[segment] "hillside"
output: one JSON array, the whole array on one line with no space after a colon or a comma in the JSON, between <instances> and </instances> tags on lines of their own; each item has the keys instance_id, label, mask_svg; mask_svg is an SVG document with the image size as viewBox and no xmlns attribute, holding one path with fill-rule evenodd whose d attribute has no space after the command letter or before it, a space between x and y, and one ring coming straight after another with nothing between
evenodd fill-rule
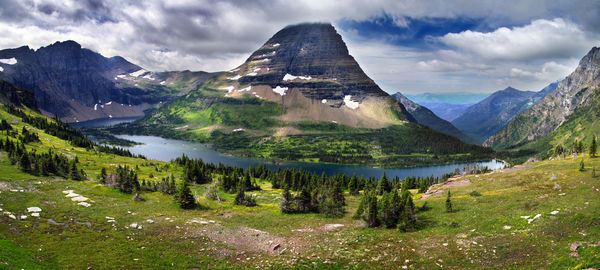
<instances>
[{"instance_id":1,"label":"hillside","mask_svg":"<svg viewBox=\"0 0 600 270\"><path fill-rule=\"evenodd\" d=\"M152 106L171 99L194 88L214 74L202 72L197 73L183 72L157 73L148 72L119 56L108 58L90 50L73 41L64 41L34 50L26 46L20 48L0 50L0 78L33 91L40 108L46 115L58 115L63 121L74 122L100 118L142 116L144 111Z\"/></svg>"},{"instance_id":2,"label":"hillside","mask_svg":"<svg viewBox=\"0 0 600 270\"><path fill-rule=\"evenodd\" d=\"M150 134L213 144L218 149L238 155L301 161L365 164L392 166L412 166L418 160L421 164L438 163L489 157L491 150L465 144L454 138L414 124L415 120L400 103L383 91L367 76L350 54L342 38L330 24L302 24L287 27L278 32L249 57L245 63L232 70L213 77L197 89L157 110L134 124L111 128L111 132Z\"/></svg>"},{"instance_id":3,"label":"hillside","mask_svg":"<svg viewBox=\"0 0 600 270\"><path fill-rule=\"evenodd\" d=\"M556 88L556 84L552 84L537 92L517 90L511 87L495 92L491 95L480 102L471 106L458 117L452 121L452 124L465 133L477 139L481 143L504 127L516 116L533 106Z\"/></svg>"},{"instance_id":4,"label":"hillside","mask_svg":"<svg viewBox=\"0 0 600 270\"><path fill-rule=\"evenodd\" d=\"M488 174L463 176L431 187L426 197L416 189L410 190L415 206L416 227L407 231L390 228L366 228L363 221L352 218L362 199L362 195L350 195L347 189L343 188L345 211L342 216L329 218L322 214L285 214L278 209L283 190L272 185L269 179L258 177L251 178L260 186L260 190L246 192L256 197L257 207L233 205L235 194L218 188L217 193L221 201L213 200L207 195L224 176L222 172L211 174L210 184L190 184L195 199L202 207L186 210L179 208L171 195L159 191L139 190L137 196L122 192L102 181L101 168L106 168L111 178L118 165L134 168L136 177L148 189L148 182L160 186L171 174L179 184L184 176L184 168L180 164L117 156L79 147L25 123L20 117L9 113L0 104L0 119L6 120L17 133L25 128L39 135L40 141L26 143L25 148L42 153L53 151L77 163L86 175L86 180L76 181L60 175L37 175L24 171L19 163L12 163L8 153L0 149L0 259L5 267L11 269L112 269L117 268L136 269L159 268L192 269L224 268L229 269L284 268L290 269L355 267L361 269L413 268L420 269L444 268L477 269L493 265L500 268L525 268L543 266L549 268L598 268L600 228L595 210L599 208L597 185L598 179L591 176L590 168L600 166L599 159L586 160L587 172L578 172L580 158L539 162ZM445 212L445 194L450 189L454 212ZM1 131L0 142L16 139ZM30 116L42 117L34 112L27 111Z\"/></svg>"},{"instance_id":5,"label":"hillside","mask_svg":"<svg viewBox=\"0 0 600 270\"><path fill-rule=\"evenodd\" d=\"M497 149L501 149L535 140L540 138L556 130L567 121L567 118L576 111L579 107L593 104L592 97L597 88L600 87L600 48L594 47L581 59L577 68L566 78L559 83L556 90L547 96L537 104L525 112L519 115L506 126L496 134L489 139L483 144ZM592 114L586 116L591 118L596 116Z\"/></svg>"},{"instance_id":6,"label":"hillside","mask_svg":"<svg viewBox=\"0 0 600 270\"><path fill-rule=\"evenodd\" d=\"M415 103L401 94L402 93L398 92L392 95L398 102L400 102L415 119L418 123L429 127L434 130L457 138L464 142L469 143L477 143L474 139L466 135L460 131L449 122L440 118L430 110L427 108Z\"/></svg>"}]
</instances>

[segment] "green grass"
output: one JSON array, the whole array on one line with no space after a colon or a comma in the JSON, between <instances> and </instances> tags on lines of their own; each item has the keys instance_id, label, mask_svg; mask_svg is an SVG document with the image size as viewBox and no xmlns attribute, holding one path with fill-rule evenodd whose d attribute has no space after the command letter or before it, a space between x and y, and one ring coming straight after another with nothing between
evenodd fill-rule
<instances>
[{"instance_id":1,"label":"green grass","mask_svg":"<svg viewBox=\"0 0 600 270\"><path fill-rule=\"evenodd\" d=\"M509 172L466 176L459 180L470 180L471 185L452 188L453 213L445 213L445 195L419 200L420 194L414 196L417 209L427 202L430 210L417 212L418 230L404 233L394 229L364 228L361 222L351 219L361 197L347 196L347 212L343 217L330 219L318 214L282 214L277 207L281 190L271 188L270 183L260 182L262 190L249 192L257 197L258 207L248 208L231 204L235 195L219 192L224 202L211 201L202 197L208 185L193 186L192 191L208 209L183 210L178 208L172 197L157 193L142 193L143 201L134 201L131 195L103 186L92 180L77 182L54 177L37 177L22 172L8 161L5 153L0 152L0 208L18 216L26 214L26 207L37 206L43 209L40 218L30 217L24 220L15 220L0 214L0 268L29 269L148 269L233 268L366 269L410 267L416 269L437 269L441 267L455 269L497 268L502 269L525 268L543 268L552 269L600 267L600 246L593 246L600 238L599 195L600 177L591 178L591 167L600 168L600 158L584 160L588 171L578 172L580 158L532 163L530 168ZM101 168L123 164L138 168L141 179L150 179L150 172L158 179L172 174L180 176L182 168L169 163L129 158L97 153L72 146L67 142L37 131L43 142L27 146L41 151L54 146L59 152L78 157L89 177L95 179ZM87 208L75 204L61 192L68 189L90 198L92 206ZM272 248L256 249L268 240L281 243L283 254L272 253ZM570 245L578 241L584 242L577 252L579 257L570 256ZM538 214L543 216L529 225L521 216L533 216ZM327 224L344 224L342 228L327 231L322 228ZM0 117L22 126L13 116L0 112ZM217 224L201 225L192 220L214 220ZM135 221L143 226L142 230L125 228ZM116 218L116 227L106 221L106 216ZM48 223L48 218L65 225L58 226ZM26 192L10 192L17 187L23 188ZM254 229L265 233L257 237ZM482 196L471 196L475 190ZM557 216L549 213L559 209Z\"/></svg>"}]
</instances>

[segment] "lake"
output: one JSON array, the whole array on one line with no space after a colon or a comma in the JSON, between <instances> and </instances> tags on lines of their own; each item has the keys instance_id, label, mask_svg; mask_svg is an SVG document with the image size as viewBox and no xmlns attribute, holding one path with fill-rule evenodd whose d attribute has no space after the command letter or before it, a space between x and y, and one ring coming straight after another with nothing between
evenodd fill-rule
<instances>
[{"instance_id":1,"label":"lake","mask_svg":"<svg viewBox=\"0 0 600 270\"><path fill-rule=\"evenodd\" d=\"M481 167L486 166L490 169L494 170L504 168L505 163L498 160L491 160L468 163L463 163L406 168L376 168L367 166L296 162L279 162L273 165L273 160L255 158L235 157L226 155L212 149L205 144L169 139L153 136L123 135L115 135L116 137L141 143L143 144L130 147L124 147L133 153L143 155L150 159L165 161L169 161L178 157L184 154L192 158L200 158L205 162L218 164L219 162L226 165L244 168L266 164L267 168L274 170L288 168L301 169L321 175L322 172L329 176L340 173L344 174L380 178L384 171L388 177L393 177L397 176L402 179L409 176L432 176L439 177L443 174L453 172L457 168L461 170L466 166L476 164ZM125 122L132 122L138 118L112 118L110 119L100 119L72 124L72 126L79 127L94 127L109 126Z\"/></svg>"}]
</instances>

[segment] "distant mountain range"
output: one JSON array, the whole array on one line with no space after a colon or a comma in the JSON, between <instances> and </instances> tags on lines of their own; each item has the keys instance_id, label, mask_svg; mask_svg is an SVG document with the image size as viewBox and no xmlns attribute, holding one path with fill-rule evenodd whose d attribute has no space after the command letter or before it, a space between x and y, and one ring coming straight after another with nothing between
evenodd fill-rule
<instances>
[{"instance_id":1,"label":"distant mountain range","mask_svg":"<svg viewBox=\"0 0 600 270\"><path fill-rule=\"evenodd\" d=\"M477 143L477 141L462 132L455 127L449 122L439 117L433 112L427 108L416 103L415 103L401 94L402 93L398 92L392 95L396 100L402 104L415 119L418 123L429 127L439 132L453 136L460 139L461 141L469 143Z\"/></svg>"},{"instance_id":2,"label":"distant mountain range","mask_svg":"<svg viewBox=\"0 0 600 270\"><path fill-rule=\"evenodd\" d=\"M440 103L461 105L466 104L474 104L481 101L490 95L490 93L481 93L459 92L453 92L451 93L426 93L412 94L406 93L405 96L414 102L422 105L425 103Z\"/></svg>"},{"instance_id":3,"label":"distant mountain range","mask_svg":"<svg viewBox=\"0 0 600 270\"><path fill-rule=\"evenodd\" d=\"M425 107L429 109L438 116L443 119L447 121L452 121L458 117L471 106L475 104L459 104L439 103L435 103L421 102L420 105Z\"/></svg>"},{"instance_id":4,"label":"distant mountain range","mask_svg":"<svg viewBox=\"0 0 600 270\"><path fill-rule=\"evenodd\" d=\"M108 58L85 48L73 41L55 42L51 45L34 50L26 46L13 49L0 50L0 78L19 86L33 90L40 109L47 115L57 115L65 121L69 122L82 121L99 118L137 116L143 115L143 111L155 104L173 99L183 91L191 89L190 85L197 85L215 74L203 72L194 73L186 72L155 73L149 72L119 56Z\"/></svg>"},{"instance_id":5,"label":"distant mountain range","mask_svg":"<svg viewBox=\"0 0 600 270\"><path fill-rule=\"evenodd\" d=\"M590 143L592 136L598 136L600 131L600 48L594 47L580 61L576 70L559 83L556 89L534 106L516 117L506 126L496 134L485 141L485 145L500 149L520 146L534 149L538 151L552 151L555 146L566 146L573 143L575 139Z\"/></svg>"},{"instance_id":6,"label":"distant mountain range","mask_svg":"<svg viewBox=\"0 0 600 270\"><path fill-rule=\"evenodd\" d=\"M500 130L516 116L521 113L530 108L550 93L556 89L557 83L553 83L538 92L528 91L522 91L511 87L495 92L488 97L466 109L462 114L452 121L452 124L468 135L476 139L481 143Z\"/></svg>"}]
</instances>

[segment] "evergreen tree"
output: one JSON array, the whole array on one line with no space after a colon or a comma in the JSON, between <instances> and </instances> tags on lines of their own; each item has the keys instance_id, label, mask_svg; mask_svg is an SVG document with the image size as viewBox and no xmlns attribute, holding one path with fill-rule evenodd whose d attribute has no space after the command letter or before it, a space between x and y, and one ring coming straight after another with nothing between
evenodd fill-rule
<instances>
[{"instance_id":1,"label":"evergreen tree","mask_svg":"<svg viewBox=\"0 0 600 270\"><path fill-rule=\"evenodd\" d=\"M402 221L399 225L398 227L400 230L407 231L415 228L416 226L415 209L414 203L412 199L412 196L409 194L406 199L405 205L403 209L402 217Z\"/></svg>"},{"instance_id":2,"label":"evergreen tree","mask_svg":"<svg viewBox=\"0 0 600 270\"><path fill-rule=\"evenodd\" d=\"M74 160L70 162L69 177L73 180L82 180L82 176L77 168L75 160Z\"/></svg>"},{"instance_id":3,"label":"evergreen tree","mask_svg":"<svg viewBox=\"0 0 600 270\"><path fill-rule=\"evenodd\" d=\"M280 203L280 210L284 213L293 213L295 212L293 208L292 199L292 197L290 193L289 188L286 187L283 192L282 195L282 199Z\"/></svg>"},{"instance_id":4,"label":"evergreen tree","mask_svg":"<svg viewBox=\"0 0 600 270\"><path fill-rule=\"evenodd\" d=\"M101 173L99 179L100 177L99 182L99 183L103 184L107 183L106 182L107 173L106 168L103 167L101 170Z\"/></svg>"},{"instance_id":5,"label":"evergreen tree","mask_svg":"<svg viewBox=\"0 0 600 270\"><path fill-rule=\"evenodd\" d=\"M449 213L453 211L452 207L451 196L450 190L449 189L447 193L446 206L446 212L450 212Z\"/></svg>"},{"instance_id":6,"label":"evergreen tree","mask_svg":"<svg viewBox=\"0 0 600 270\"><path fill-rule=\"evenodd\" d=\"M371 191L367 198L366 205L365 213L363 216L363 218L367 224L368 227L376 227L380 224L377 217L378 213L377 204L377 196L372 192Z\"/></svg>"},{"instance_id":7,"label":"evergreen tree","mask_svg":"<svg viewBox=\"0 0 600 270\"><path fill-rule=\"evenodd\" d=\"M27 153L23 153L19 161L19 166L20 166L22 170L26 171L30 171L31 169L31 162Z\"/></svg>"},{"instance_id":8,"label":"evergreen tree","mask_svg":"<svg viewBox=\"0 0 600 270\"><path fill-rule=\"evenodd\" d=\"M175 200L179 206L183 209L191 209L195 207L196 203L195 199L191 191L187 182L188 181L181 181L181 182L177 189L177 193L175 195Z\"/></svg>"},{"instance_id":9,"label":"evergreen tree","mask_svg":"<svg viewBox=\"0 0 600 270\"><path fill-rule=\"evenodd\" d=\"M348 185L349 194L355 196L359 194L359 187L358 178L355 176L357 175L353 175Z\"/></svg>"},{"instance_id":10,"label":"evergreen tree","mask_svg":"<svg viewBox=\"0 0 600 270\"><path fill-rule=\"evenodd\" d=\"M592 138L592 141L590 145L589 150L590 157L596 157L597 147L596 137L594 135Z\"/></svg>"},{"instance_id":11,"label":"evergreen tree","mask_svg":"<svg viewBox=\"0 0 600 270\"><path fill-rule=\"evenodd\" d=\"M596 172L595 167L593 167L592 172L592 178L595 178L596 176Z\"/></svg>"},{"instance_id":12,"label":"evergreen tree","mask_svg":"<svg viewBox=\"0 0 600 270\"><path fill-rule=\"evenodd\" d=\"M579 172L580 170L581 172L585 171L585 167L584 160L582 157L580 164Z\"/></svg>"},{"instance_id":13,"label":"evergreen tree","mask_svg":"<svg viewBox=\"0 0 600 270\"><path fill-rule=\"evenodd\" d=\"M367 199L367 193L365 192L359 203L359 204L355 213L353 216L354 219L357 219L362 218L365 210L365 206Z\"/></svg>"}]
</instances>

